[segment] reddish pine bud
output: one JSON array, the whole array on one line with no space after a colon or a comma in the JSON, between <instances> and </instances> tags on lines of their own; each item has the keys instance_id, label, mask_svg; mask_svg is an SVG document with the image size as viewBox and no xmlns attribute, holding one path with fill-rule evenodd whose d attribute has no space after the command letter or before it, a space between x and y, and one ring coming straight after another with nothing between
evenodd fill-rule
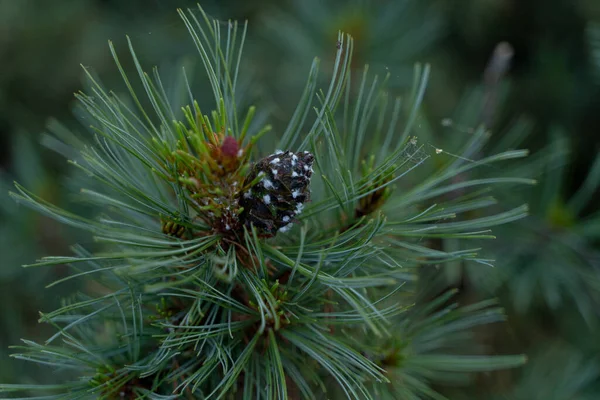
<instances>
[{"instance_id":1,"label":"reddish pine bud","mask_svg":"<svg viewBox=\"0 0 600 400\"><path fill-rule=\"evenodd\" d=\"M234 137L230 136L228 136L224 138L224 139L221 146L221 151L224 156L229 157L237 157L239 149L239 145L237 141Z\"/></svg>"}]
</instances>

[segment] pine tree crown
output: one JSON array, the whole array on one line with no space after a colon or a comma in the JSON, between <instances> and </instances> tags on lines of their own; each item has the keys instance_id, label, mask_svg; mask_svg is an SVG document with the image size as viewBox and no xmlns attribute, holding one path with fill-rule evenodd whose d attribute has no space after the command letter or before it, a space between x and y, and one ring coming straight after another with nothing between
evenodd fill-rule
<instances>
[{"instance_id":1,"label":"pine tree crown","mask_svg":"<svg viewBox=\"0 0 600 400\"><path fill-rule=\"evenodd\" d=\"M0 385L0 392L47 399L116 398L309 398L444 398L430 387L432 381L446 381L463 373L513 367L523 363L523 356L485 356L470 340L468 328L504 319L493 300L462 307L451 304L453 290L429 302L414 295L417 268L459 260L487 265L492 262L480 256L476 247L449 252L431 247L432 239L492 240L491 227L525 217L527 206L496 212L497 202L487 194L489 186L533 183L530 179L495 176L469 180L465 172L527 156L526 150L511 150L476 160L431 150L413 135L431 68L417 64L413 88L406 100L390 98L385 88L388 77L371 77L366 67L357 89L351 83L352 38L339 32L330 84L325 90L317 89L319 59L314 59L299 104L274 146L263 143L270 126L254 126L255 106L241 111L236 96L247 24L214 21L200 8L179 12L201 57L214 98L214 109L205 115L188 84L189 105L175 111L157 69L150 74L143 71L129 38L128 43L142 91L137 91L111 43L110 48L129 96L108 92L86 68L90 89L75 96L93 122L94 144L85 144L61 131L56 135L77 147L78 155L70 162L86 174L80 195L102 212L98 218L87 218L52 205L17 183L14 199L64 223L91 233L97 243L92 250L75 244L72 257L47 257L27 267L67 264L76 272L52 285L84 277L94 282L93 288L70 299L58 310L41 314L40 321L55 326L57 333L41 344L26 339L13 357L73 372L73 380L55 385ZM480 126L465 147L465 155L484 145L488 132ZM484 217L469 218L470 212L490 209ZM437 156L436 168L427 167Z\"/></svg>"}]
</instances>

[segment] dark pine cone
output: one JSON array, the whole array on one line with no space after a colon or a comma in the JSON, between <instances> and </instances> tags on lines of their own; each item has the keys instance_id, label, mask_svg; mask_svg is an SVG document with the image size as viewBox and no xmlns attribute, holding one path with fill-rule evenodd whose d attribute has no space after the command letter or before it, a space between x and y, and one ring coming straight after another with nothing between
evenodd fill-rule
<instances>
[{"instance_id":1,"label":"dark pine cone","mask_svg":"<svg viewBox=\"0 0 600 400\"><path fill-rule=\"evenodd\" d=\"M248 227L253 224L262 235L273 236L279 231L284 232L291 228L296 216L302 212L305 202L309 200L310 195L309 188L310 179L312 174L313 155L307 151L300 153L278 151L254 164L243 185L247 185L259 178L259 181L252 188L240 194L239 204L244 208L240 216L241 221Z\"/></svg>"}]
</instances>

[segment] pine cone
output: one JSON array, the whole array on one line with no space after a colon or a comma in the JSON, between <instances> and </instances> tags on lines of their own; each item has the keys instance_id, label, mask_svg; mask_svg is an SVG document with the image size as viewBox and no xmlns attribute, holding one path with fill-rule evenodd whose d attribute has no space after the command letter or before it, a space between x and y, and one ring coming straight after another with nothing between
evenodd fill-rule
<instances>
[{"instance_id":1,"label":"pine cone","mask_svg":"<svg viewBox=\"0 0 600 400\"><path fill-rule=\"evenodd\" d=\"M307 151L301 153L285 152L279 151L255 163L245 181L244 187L260 179L253 187L240 194L239 204L244 208L240 216L242 223L248 227L252 224L257 228L260 234L267 236L274 236L278 231L285 232L291 228L296 216L302 212L305 203L310 197L309 185L312 173L313 155Z\"/></svg>"}]
</instances>

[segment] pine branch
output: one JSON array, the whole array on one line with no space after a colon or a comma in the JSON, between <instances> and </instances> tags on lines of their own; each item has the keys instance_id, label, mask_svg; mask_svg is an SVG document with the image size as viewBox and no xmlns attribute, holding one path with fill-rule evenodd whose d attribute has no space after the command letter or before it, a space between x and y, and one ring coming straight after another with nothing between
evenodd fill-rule
<instances>
[{"instance_id":1,"label":"pine branch","mask_svg":"<svg viewBox=\"0 0 600 400\"><path fill-rule=\"evenodd\" d=\"M173 110L158 72L145 74L129 40L128 44L142 91L137 91L111 43L110 49L129 95L125 97L104 89L89 71L90 93L78 93L76 97L93 122L94 143L79 149L80 157L72 163L88 176L80 195L102 211L97 219L89 219L52 205L18 184L12 196L21 203L62 222L93 233L98 248L73 247L74 256L45 258L30 267L67 264L76 271L71 277L88 277L98 288L69 300L62 308L41 316L41 322L53 325L57 333L43 344L25 341L14 357L74 372L73 380L53 386L1 385L0 391L26 396L35 391L49 393L46 398L315 398L337 395L357 399L377 399L382 394L439 398L427 385L447 371L467 372L513 367L523 363L522 357L505 356L455 355L452 336L480 324L499 321L500 313L484 304L456 310L438 310L442 303L417 304L413 285L418 267L425 264L464 260L484 262L475 249L451 252L432 249L418 242L426 236L457 239L492 238L489 228L525 217L526 206L470 218L469 211L485 209L497 203L480 192L480 187L531 183L527 179L507 177L498 172L492 177L452 181L462 173L526 156L524 151L510 151L469 162L468 154L486 138L480 131L460 157L453 157L435 172L419 173L436 156L413 135L429 73L429 66L417 66L410 102L388 101L387 79L370 78L366 67L356 97L349 77L353 38L341 33L328 89L316 90L316 59L298 106L276 148L257 156L259 142L270 126L249 130L256 108L238 109L235 97L246 27L212 20L200 9L179 12L198 50L214 97L213 110L204 114L189 85L190 103L180 111ZM454 194L450 200L435 203L446 194ZM314 119L305 123L312 110Z\"/></svg>"}]
</instances>

